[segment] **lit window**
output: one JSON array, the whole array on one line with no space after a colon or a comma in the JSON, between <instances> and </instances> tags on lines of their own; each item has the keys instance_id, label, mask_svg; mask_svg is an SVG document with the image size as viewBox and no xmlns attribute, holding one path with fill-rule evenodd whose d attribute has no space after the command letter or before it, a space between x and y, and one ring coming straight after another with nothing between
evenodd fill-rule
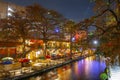
<instances>
[{"instance_id":1,"label":"lit window","mask_svg":"<svg viewBox=\"0 0 120 80\"><path fill-rule=\"evenodd\" d=\"M8 7L8 11L14 12L14 10L12 8Z\"/></svg>"},{"instance_id":2,"label":"lit window","mask_svg":"<svg viewBox=\"0 0 120 80\"><path fill-rule=\"evenodd\" d=\"M8 16L12 16L12 13L8 12Z\"/></svg>"}]
</instances>

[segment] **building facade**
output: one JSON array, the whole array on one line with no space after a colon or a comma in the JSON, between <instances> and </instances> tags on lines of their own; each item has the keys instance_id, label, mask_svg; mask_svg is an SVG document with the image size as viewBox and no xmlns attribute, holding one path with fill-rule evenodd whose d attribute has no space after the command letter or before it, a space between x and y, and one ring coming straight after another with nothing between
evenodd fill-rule
<instances>
[{"instance_id":1,"label":"building facade","mask_svg":"<svg viewBox=\"0 0 120 80\"><path fill-rule=\"evenodd\" d=\"M6 2L0 0L0 19L7 18L8 16L12 16L12 12L19 11L24 11L26 9L22 6L21 6L14 4Z\"/></svg>"},{"instance_id":2,"label":"building facade","mask_svg":"<svg viewBox=\"0 0 120 80\"><path fill-rule=\"evenodd\" d=\"M24 7L14 4L2 1L3 0L0 0L0 19L4 19L10 17L8 16L12 16L12 13L18 11L23 11L26 9ZM19 42L5 42L0 40L0 58L7 56L10 56L11 55L15 57L16 53L16 49L19 44L20 46Z\"/></svg>"}]
</instances>

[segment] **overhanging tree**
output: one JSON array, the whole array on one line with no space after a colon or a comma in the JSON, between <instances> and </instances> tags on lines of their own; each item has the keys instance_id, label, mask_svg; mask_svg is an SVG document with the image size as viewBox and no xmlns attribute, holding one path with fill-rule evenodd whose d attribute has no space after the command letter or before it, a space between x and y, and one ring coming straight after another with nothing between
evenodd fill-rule
<instances>
[{"instance_id":1,"label":"overhanging tree","mask_svg":"<svg viewBox=\"0 0 120 80\"><path fill-rule=\"evenodd\" d=\"M35 27L37 29L38 35L38 39L42 39L44 43L44 49L43 53L44 51L44 56L46 56L47 43L49 39L50 40L54 39L56 38L54 37L59 35L56 35L55 30L56 27L60 27L60 25L63 21L64 23L64 17L60 14L57 12L53 10L49 10L45 8L44 8L41 6L37 4L33 4L35 5L29 6L27 8L28 15L27 15L32 22L32 23Z\"/></svg>"},{"instance_id":2,"label":"overhanging tree","mask_svg":"<svg viewBox=\"0 0 120 80\"><path fill-rule=\"evenodd\" d=\"M65 36L70 36L69 43L70 41L70 54L71 56L69 57L72 57L72 52L73 46L73 42L72 38L74 38L77 28L75 25L77 23L73 22L75 21L70 20L66 21L66 23L64 24L64 28L66 32L64 33L68 34Z\"/></svg>"},{"instance_id":3,"label":"overhanging tree","mask_svg":"<svg viewBox=\"0 0 120 80\"><path fill-rule=\"evenodd\" d=\"M1 28L2 30L2 34L3 34L5 35L1 38L4 40L9 41L17 41L21 42L23 46L22 51L22 52L19 57L25 57L26 55L26 51L25 47L27 46L25 42L31 35L29 32L31 30L30 26L31 28L29 20L24 16L26 14L23 13L19 14L20 12L18 13L19 12L14 12L12 16L8 18L3 20L3 27Z\"/></svg>"},{"instance_id":4,"label":"overhanging tree","mask_svg":"<svg viewBox=\"0 0 120 80\"><path fill-rule=\"evenodd\" d=\"M98 36L101 40L102 41L101 46L102 50L106 50L105 51L107 50L107 53L111 53L109 52L114 53L115 51L115 49L119 52L117 49L118 46L119 48L119 42L120 38L117 36L120 36L120 4L119 6L120 2L119 0L94 0L95 4L95 5L94 9L96 16L92 17L94 18L94 23L91 23L96 26L97 30L96 28L96 36ZM110 49L107 48L109 47ZM117 42L118 44L116 44Z\"/></svg>"}]
</instances>

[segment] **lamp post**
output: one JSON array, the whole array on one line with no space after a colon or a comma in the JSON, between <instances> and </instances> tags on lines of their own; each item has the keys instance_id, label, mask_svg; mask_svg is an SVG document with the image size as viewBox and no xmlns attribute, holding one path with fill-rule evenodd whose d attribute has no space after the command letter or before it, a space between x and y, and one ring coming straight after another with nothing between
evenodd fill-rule
<instances>
[{"instance_id":1,"label":"lamp post","mask_svg":"<svg viewBox=\"0 0 120 80\"><path fill-rule=\"evenodd\" d=\"M93 42L94 45L97 45L98 43L97 39L96 41L95 39Z\"/></svg>"},{"instance_id":2,"label":"lamp post","mask_svg":"<svg viewBox=\"0 0 120 80\"><path fill-rule=\"evenodd\" d=\"M98 40L93 40L92 43L95 49L98 48L99 44Z\"/></svg>"}]
</instances>

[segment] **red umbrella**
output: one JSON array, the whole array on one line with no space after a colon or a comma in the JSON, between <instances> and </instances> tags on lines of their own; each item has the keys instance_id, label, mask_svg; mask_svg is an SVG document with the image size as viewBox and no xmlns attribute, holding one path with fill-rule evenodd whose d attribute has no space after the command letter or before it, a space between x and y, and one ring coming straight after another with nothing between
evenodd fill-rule
<instances>
[{"instance_id":1,"label":"red umbrella","mask_svg":"<svg viewBox=\"0 0 120 80\"><path fill-rule=\"evenodd\" d=\"M50 59L51 58L50 55L47 55L46 58Z\"/></svg>"},{"instance_id":2,"label":"red umbrella","mask_svg":"<svg viewBox=\"0 0 120 80\"><path fill-rule=\"evenodd\" d=\"M29 62L30 60L26 58L23 58L19 59L19 62L24 63L25 62Z\"/></svg>"}]
</instances>

